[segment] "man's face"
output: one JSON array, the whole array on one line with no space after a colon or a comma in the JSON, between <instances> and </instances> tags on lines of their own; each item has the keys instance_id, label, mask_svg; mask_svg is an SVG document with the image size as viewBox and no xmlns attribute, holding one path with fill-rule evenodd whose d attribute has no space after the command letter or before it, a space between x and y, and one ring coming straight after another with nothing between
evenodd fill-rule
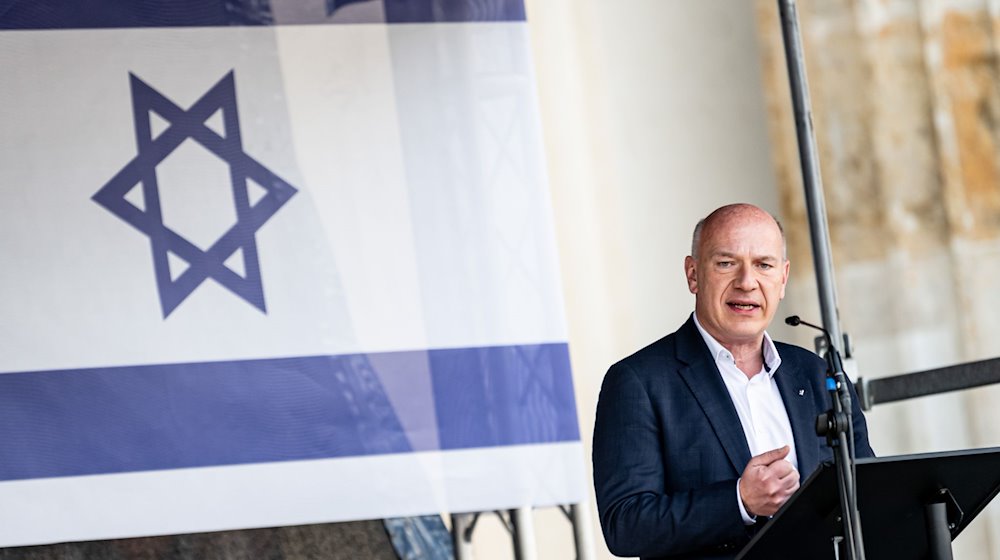
<instances>
[{"instance_id":1,"label":"man's face","mask_svg":"<svg viewBox=\"0 0 1000 560\"><path fill-rule=\"evenodd\" d=\"M756 209L721 217L703 229L700 241L697 260L687 256L685 268L689 289L696 296L696 312L700 323L720 343L729 348L740 345L760 345L763 334L777 310L779 302L783 297L790 264L784 258L784 246L781 233L773 219L764 212Z\"/></svg>"}]
</instances>

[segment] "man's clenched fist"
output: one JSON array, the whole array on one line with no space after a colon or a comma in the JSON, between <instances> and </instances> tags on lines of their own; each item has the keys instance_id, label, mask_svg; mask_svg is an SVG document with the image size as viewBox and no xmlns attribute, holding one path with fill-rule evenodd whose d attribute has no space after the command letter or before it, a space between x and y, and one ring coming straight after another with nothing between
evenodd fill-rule
<instances>
[{"instance_id":1,"label":"man's clenched fist","mask_svg":"<svg viewBox=\"0 0 1000 560\"><path fill-rule=\"evenodd\" d=\"M752 458L747 465L742 475L739 486L739 494L748 513L754 516L772 516L799 487L799 473L785 458L791 449L787 445L781 448L768 451Z\"/></svg>"}]
</instances>

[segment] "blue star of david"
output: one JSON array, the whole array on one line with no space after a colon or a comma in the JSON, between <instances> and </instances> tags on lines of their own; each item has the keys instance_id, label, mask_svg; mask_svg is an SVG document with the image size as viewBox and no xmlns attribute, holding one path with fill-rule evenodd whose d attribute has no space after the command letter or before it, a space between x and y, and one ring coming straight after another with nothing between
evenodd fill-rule
<instances>
[{"instance_id":1,"label":"blue star of david","mask_svg":"<svg viewBox=\"0 0 1000 560\"><path fill-rule=\"evenodd\" d=\"M92 197L95 202L149 237L152 251L155 274L164 320L201 284L210 278L266 314L255 233L298 191L243 151L240 134L233 71L229 73L185 111L130 72L133 115L138 151L137 156L127 164ZM206 250L201 249L164 224L155 168L189 137L229 165L237 222ZM239 275L223 264L242 248L244 276ZM190 266L172 280L169 265L169 254L179 257ZM251 205L247 188L247 179L251 179L267 191L263 197ZM222 113L225 135L221 136L206 125L206 121L220 109ZM136 185L141 185L145 208L140 209L124 198ZM169 126L154 139L152 133L151 110L168 122Z\"/></svg>"}]
</instances>

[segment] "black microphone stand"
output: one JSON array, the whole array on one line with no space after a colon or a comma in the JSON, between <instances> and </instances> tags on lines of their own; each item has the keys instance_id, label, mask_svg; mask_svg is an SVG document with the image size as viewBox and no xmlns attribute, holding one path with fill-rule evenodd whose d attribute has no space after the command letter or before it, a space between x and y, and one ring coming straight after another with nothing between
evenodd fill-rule
<instances>
[{"instance_id":1,"label":"black microphone stand","mask_svg":"<svg viewBox=\"0 0 1000 560\"><path fill-rule=\"evenodd\" d=\"M817 417L816 426L817 435L826 437L828 445L832 448L835 466L838 477L838 488L841 508L844 544L848 560L864 560L865 556L857 500L855 469L855 452L853 426L852 399L850 394L841 356L827 330L819 326L803 321L797 316L790 316L784 321L791 326L805 325L817 329L824 334L827 344L827 351L824 356L827 363L827 374L826 385L830 395L832 408Z\"/></svg>"}]
</instances>

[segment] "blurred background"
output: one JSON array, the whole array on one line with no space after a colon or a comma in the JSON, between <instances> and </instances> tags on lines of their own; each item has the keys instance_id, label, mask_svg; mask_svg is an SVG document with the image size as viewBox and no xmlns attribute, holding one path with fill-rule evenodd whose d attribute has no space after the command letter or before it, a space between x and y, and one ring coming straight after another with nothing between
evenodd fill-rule
<instances>
[{"instance_id":1,"label":"blurred background","mask_svg":"<svg viewBox=\"0 0 1000 560\"><path fill-rule=\"evenodd\" d=\"M753 202L778 215L787 230L792 274L780 314L820 318L776 1L527 0L526 7L537 76L550 183L554 205L582 437L586 448L601 380L608 365L677 328L694 307L681 270L695 222L717 206L736 201ZM842 329L852 337L860 376L874 378L1000 356L1000 288L1000 57L1000 3L993 0L798 0L798 4L830 228ZM1000 389L992 387L879 406L867 414L874 450L889 455L1000 445ZM1000 559L1000 517L995 503L955 541L956 558ZM556 515L540 511L537 529L541 558L571 558L550 541L566 523ZM774 337L812 348L812 334L775 324ZM595 527L599 557L610 557Z\"/></svg>"}]
</instances>

